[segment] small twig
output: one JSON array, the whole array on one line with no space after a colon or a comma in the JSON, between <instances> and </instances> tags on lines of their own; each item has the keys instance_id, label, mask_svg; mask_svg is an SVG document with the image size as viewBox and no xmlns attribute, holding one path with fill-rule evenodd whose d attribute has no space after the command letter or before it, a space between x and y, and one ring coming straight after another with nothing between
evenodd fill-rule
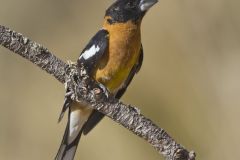
<instances>
[{"instance_id":1,"label":"small twig","mask_svg":"<svg viewBox=\"0 0 240 160\"><path fill-rule=\"evenodd\" d=\"M168 160L195 160L195 154L193 151L189 152L184 147L177 143L162 129L153 123L151 120L144 117L137 108L130 105L123 104L123 103L113 97L109 93L106 88L96 82L87 75L83 67L77 69L76 65L69 65L65 63L56 57L54 55L41 45L28 39L21 34L13 31L5 27L0 25L0 43L1 45L18 54L35 64L52 75L58 80L63 83L66 83L71 90L72 95L71 96L74 100L84 102L90 104L92 108L97 110L101 112L112 119L131 131L136 135L146 140L160 153Z\"/></svg>"}]
</instances>

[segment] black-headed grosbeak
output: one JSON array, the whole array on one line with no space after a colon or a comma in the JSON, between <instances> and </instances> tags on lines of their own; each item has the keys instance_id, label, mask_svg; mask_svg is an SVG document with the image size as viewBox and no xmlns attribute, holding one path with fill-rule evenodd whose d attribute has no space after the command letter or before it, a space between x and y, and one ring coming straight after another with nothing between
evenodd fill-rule
<instances>
[{"instance_id":1,"label":"black-headed grosbeak","mask_svg":"<svg viewBox=\"0 0 240 160\"><path fill-rule=\"evenodd\" d=\"M78 64L84 65L89 75L97 81L104 85L118 100L124 93L132 80L134 75L140 70L143 58L143 50L141 42L141 31L140 29L142 20L147 11L158 1L156 0L116 0L107 10L104 19L103 28L97 32L95 36L90 41L82 52L78 60ZM86 104L81 104L71 100L66 98L60 118L68 107L69 109L68 122L62 142L55 160L73 160L77 147L80 138L82 133L86 135L104 116L103 114L95 110L90 109Z\"/></svg>"}]
</instances>

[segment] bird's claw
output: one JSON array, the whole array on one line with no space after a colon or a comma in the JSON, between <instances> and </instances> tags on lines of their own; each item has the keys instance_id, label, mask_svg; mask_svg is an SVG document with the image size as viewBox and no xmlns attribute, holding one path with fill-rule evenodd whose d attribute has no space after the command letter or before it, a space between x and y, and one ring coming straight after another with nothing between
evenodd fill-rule
<instances>
[{"instance_id":1,"label":"bird's claw","mask_svg":"<svg viewBox=\"0 0 240 160\"><path fill-rule=\"evenodd\" d=\"M99 83L99 86L102 91L102 92L106 97L107 99L109 96L109 92L105 86L103 84Z\"/></svg>"}]
</instances>

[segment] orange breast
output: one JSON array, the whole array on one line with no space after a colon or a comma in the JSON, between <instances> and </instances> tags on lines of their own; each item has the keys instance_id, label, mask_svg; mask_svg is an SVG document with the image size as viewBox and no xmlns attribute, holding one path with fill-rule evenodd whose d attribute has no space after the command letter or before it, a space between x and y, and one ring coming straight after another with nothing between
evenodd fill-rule
<instances>
[{"instance_id":1,"label":"orange breast","mask_svg":"<svg viewBox=\"0 0 240 160\"><path fill-rule=\"evenodd\" d=\"M140 50L141 44L140 25L137 25L130 21L126 23L120 23L110 24L106 21L103 26L104 29L108 30L109 34L109 48L107 52L101 61L97 66L97 71L96 69L95 76L96 80L100 82L106 86L112 93L116 92L121 86L128 76L132 68L136 63L138 59ZM107 19L108 17L104 18Z\"/></svg>"}]
</instances>

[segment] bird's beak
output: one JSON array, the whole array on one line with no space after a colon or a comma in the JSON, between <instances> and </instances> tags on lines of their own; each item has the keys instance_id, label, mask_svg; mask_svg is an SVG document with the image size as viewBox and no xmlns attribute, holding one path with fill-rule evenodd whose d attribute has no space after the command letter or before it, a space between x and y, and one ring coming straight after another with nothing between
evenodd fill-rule
<instances>
[{"instance_id":1,"label":"bird's beak","mask_svg":"<svg viewBox=\"0 0 240 160\"><path fill-rule=\"evenodd\" d=\"M157 0L141 0L140 3L140 8L142 12L144 12L148 10L155 4L159 1Z\"/></svg>"}]
</instances>

